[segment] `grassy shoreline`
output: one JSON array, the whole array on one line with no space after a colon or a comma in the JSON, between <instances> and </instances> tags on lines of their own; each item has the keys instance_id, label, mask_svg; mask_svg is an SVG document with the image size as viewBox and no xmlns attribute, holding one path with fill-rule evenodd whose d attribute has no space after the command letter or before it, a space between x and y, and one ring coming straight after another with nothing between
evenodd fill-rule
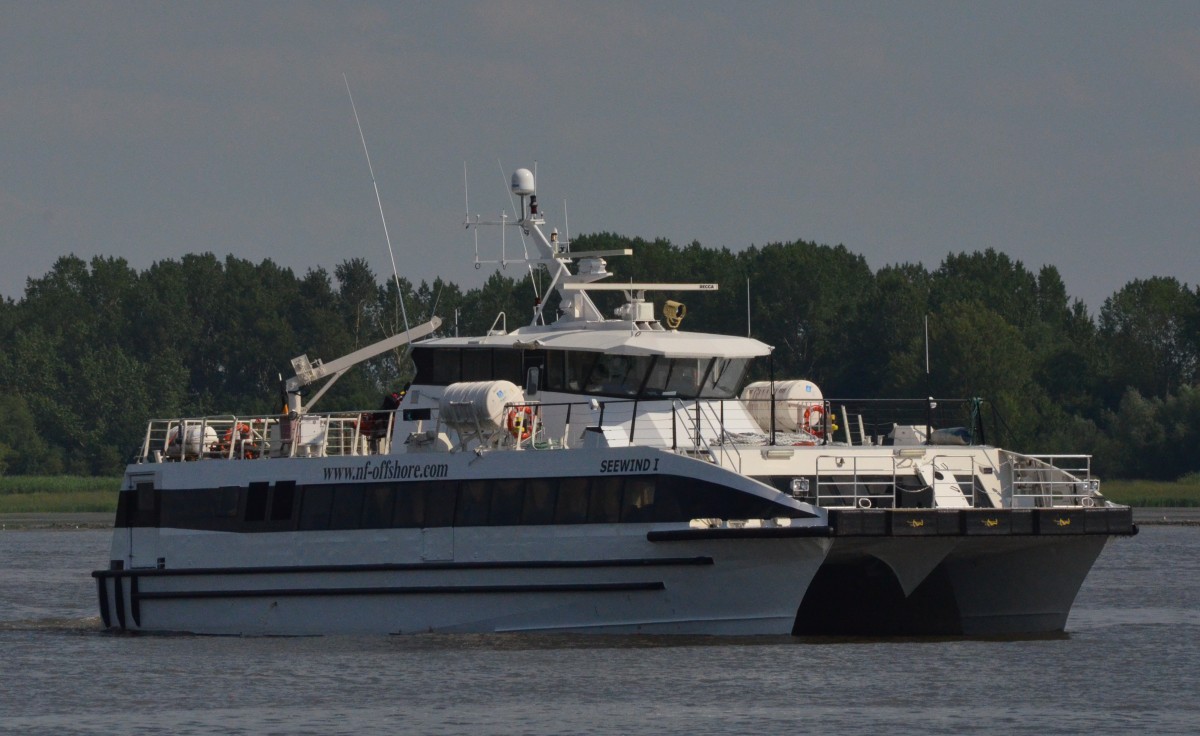
<instances>
[{"instance_id":1,"label":"grassy shoreline","mask_svg":"<svg viewBox=\"0 0 1200 736\"><path fill-rule=\"evenodd\" d=\"M0 476L0 514L13 513L54 513L115 512L121 477L45 476ZM1102 483L1102 493L1113 502L1138 507L1156 508L1165 507L1200 507L1200 481L1189 478L1185 481L1166 482L1137 480L1115 480Z\"/></svg>"},{"instance_id":2,"label":"grassy shoreline","mask_svg":"<svg viewBox=\"0 0 1200 736\"><path fill-rule=\"evenodd\" d=\"M21 513L50 513L115 512L122 477L62 476L0 476L0 514Z\"/></svg>"},{"instance_id":3,"label":"grassy shoreline","mask_svg":"<svg viewBox=\"0 0 1200 736\"><path fill-rule=\"evenodd\" d=\"M1109 481L1101 483L1101 492L1112 502L1138 507L1200 507L1200 483L1190 480L1169 482L1138 480L1117 480Z\"/></svg>"}]
</instances>

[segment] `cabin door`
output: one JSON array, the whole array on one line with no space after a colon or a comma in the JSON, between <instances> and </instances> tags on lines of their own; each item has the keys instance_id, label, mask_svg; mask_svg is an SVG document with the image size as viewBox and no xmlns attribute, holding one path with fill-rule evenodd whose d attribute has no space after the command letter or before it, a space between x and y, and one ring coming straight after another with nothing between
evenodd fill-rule
<instances>
[{"instance_id":1,"label":"cabin door","mask_svg":"<svg viewBox=\"0 0 1200 736\"><path fill-rule=\"evenodd\" d=\"M156 567L158 563L157 552L157 543L159 531L161 495L156 489L153 475L142 478L133 477L135 500L134 521L129 530L129 558L128 563L131 568L145 568Z\"/></svg>"}]
</instances>

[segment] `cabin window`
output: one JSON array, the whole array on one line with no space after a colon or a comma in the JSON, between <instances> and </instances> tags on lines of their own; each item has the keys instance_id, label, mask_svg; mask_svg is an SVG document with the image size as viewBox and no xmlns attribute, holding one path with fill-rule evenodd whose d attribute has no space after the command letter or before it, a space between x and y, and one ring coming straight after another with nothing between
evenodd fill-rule
<instances>
[{"instance_id":1,"label":"cabin window","mask_svg":"<svg viewBox=\"0 0 1200 736\"><path fill-rule=\"evenodd\" d=\"M393 507L396 496L396 487L389 485L370 486L365 492L362 513L361 527L369 529L386 528L392 526L393 514Z\"/></svg>"},{"instance_id":2,"label":"cabin window","mask_svg":"<svg viewBox=\"0 0 1200 736\"><path fill-rule=\"evenodd\" d=\"M522 351L515 349L496 349L494 353L493 372L492 378L496 380L506 380L523 387L524 381L522 358Z\"/></svg>"},{"instance_id":3,"label":"cabin window","mask_svg":"<svg viewBox=\"0 0 1200 736\"><path fill-rule=\"evenodd\" d=\"M564 354L565 366L565 390L569 392L582 392L594 365L602 353L575 351L570 351Z\"/></svg>"},{"instance_id":4,"label":"cabin window","mask_svg":"<svg viewBox=\"0 0 1200 736\"><path fill-rule=\"evenodd\" d=\"M231 519L236 519L238 515L238 509L241 493L241 489L236 486L229 486L219 488L216 495L215 504L216 515L218 518Z\"/></svg>"},{"instance_id":5,"label":"cabin window","mask_svg":"<svg viewBox=\"0 0 1200 736\"><path fill-rule=\"evenodd\" d=\"M487 523L493 526L507 526L519 524L521 515L524 490L524 481L519 479L494 480L489 515Z\"/></svg>"},{"instance_id":6,"label":"cabin window","mask_svg":"<svg viewBox=\"0 0 1200 736\"><path fill-rule=\"evenodd\" d=\"M565 351L545 351L545 366L544 375L545 389L553 391L566 391L566 377L565 373L566 355Z\"/></svg>"},{"instance_id":7,"label":"cabin window","mask_svg":"<svg viewBox=\"0 0 1200 736\"><path fill-rule=\"evenodd\" d=\"M678 483L679 479L668 476L659 476L654 478L655 484L653 498L653 521L682 521L697 518L684 513L680 501L678 489L682 484Z\"/></svg>"},{"instance_id":8,"label":"cabin window","mask_svg":"<svg viewBox=\"0 0 1200 736\"><path fill-rule=\"evenodd\" d=\"M329 528L340 530L355 529L359 527L363 504L364 490L361 485L348 485L336 485L331 511Z\"/></svg>"},{"instance_id":9,"label":"cabin window","mask_svg":"<svg viewBox=\"0 0 1200 736\"><path fill-rule=\"evenodd\" d=\"M434 385L448 385L461 380L461 371L460 350L448 348L433 348L432 353L432 368L429 378L429 382Z\"/></svg>"},{"instance_id":10,"label":"cabin window","mask_svg":"<svg viewBox=\"0 0 1200 736\"><path fill-rule=\"evenodd\" d=\"M653 476L631 476L626 479L621 510L621 521L631 523L655 521L655 480Z\"/></svg>"},{"instance_id":11,"label":"cabin window","mask_svg":"<svg viewBox=\"0 0 1200 736\"><path fill-rule=\"evenodd\" d=\"M550 524L554 522L555 510L558 489L556 480L541 478L534 478L527 481L520 523L534 525Z\"/></svg>"},{"instance_id":12,"label":"cabin window","mask_svg":"<svg viewBox=\"0 0 1200 736\"><path fill-rule=\"evenodd\" d=\"M459 488L457 508L454 517L454 526L478 526L487 524L490 507L491 485L489 481L475 480L462 482Z\"/></svg>"},{"instance_id":13,"label":"cabin window","mask_svg":"<svg viewBox=\"0 0 1200 736\"><path fill-rule=\"evenodd\" d=\"M462 381L484 381L493 379L493 351L489 349L480 349L465 349L457 352L461 352Z\"/></svg>"},{"instance_id":14,"label":"cabin window","mask_svg":"<svg viewBox=\"0 0 1200 736\"><path fill-rule=\"evenodd\" d=\"M417 379L421 382L426 383L433 383L433 350L429 348L413 347L411 355L415 370Z\"/></svg>"},{"instance_id":15,"label":"cabin window","mask_svg":"<svg viewBox=\"0 0 1200 736\"><path fill-rule=\"evenodd\" d=\"M268 482L251 482L248 490L244 518L246 522L260 522L266 519L269 486Z\"/></svg>"},{"instance_id":16,"label":"cabin window","mask_svg":"<svg viewBox=\"0 0 1200 736\"><path fill-rule=\"evenodd\" d=\"M585 477L563 478L559 484L559 491L555 507L554 524L578 524L586 522L589 503L589 485L590 479Z\"/></svg>"},{"instance_id":17,"label":"cabin window","mask_svg":"<svg viewBox=\"0 0 1200 736\"><path fill-rule=\"evenodd\" d=\"M294 507L294 501L296 485L295 481L281 481L276 483L272 497L271 505L270 520L274 522L291 520Z\"/></svg>"},{"instance_id":18,"label":"cabin window","mask_svg":"<svg viewBox=\"0 0 1200 736\"><path fill-rule=\"evenodd\" d=\"M179 491L162 494L161 524L165 527L187 527L202 519L214 519L219 518L217 503L219 499L219 492L207 491ZM122 493L121 498L130 497L134 494ZM132 524L118 522L117 526L128 526ZM234 498L235 518L237 496L235 492Z\"/></svg>"},{"instance_id":19,"label":"cabin window","mask_svg":"<svg viewBox=\"0 0 1200 736\"><path fill-rule=\"evenodd\" d=\"M593 479L588 509L587 523L617 523L620 519L622 478L618 476L612 477L601 477Z\"/></svg>"},{"instance_id":20,"label":"cabin window","mask_svg":"<svg viewBox=\"0 0 1200 736\"><path fill-rule=\"evenodd\" d=\"M450 482L431 482L427 484L424 501L425 507L425 516L423 522L424 528L449 527L453 525L456 511L457 483L451 480Z\"/></svg>"},{"instance_id":21,"label":"cabin window","mask_svg":"<svg viewBox=\"0 0 1200 736\"><path fill-rule=\"evenodd\" d=\"M424 510L429 483L425 482L399 484L395 489L394 505L391 526L395 528L419 528L423 525L425 515Z\"/></svg>"},{"instance_id":22,"label":"cabin window","mask_svg":"<svg viewBox=\"0 0 1200 736\"><path fill-rule=\"evenodd\" d=\"M328 529L334 490L332 486L323 486L306 486L302 495L300 520L299 529L304 530L321 530Z\"/></svg>"}]
</instances>

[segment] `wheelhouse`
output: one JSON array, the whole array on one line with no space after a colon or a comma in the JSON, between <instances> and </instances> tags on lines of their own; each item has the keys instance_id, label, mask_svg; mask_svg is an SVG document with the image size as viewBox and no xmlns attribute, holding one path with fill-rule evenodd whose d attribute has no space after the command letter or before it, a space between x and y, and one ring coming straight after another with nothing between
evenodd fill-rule
<instances>
[{"instance_id":1,"label":"wheelhouse","mask_svg":"<svg viewBox=\"0 0 1200 736\"><path fill-rule=\"evenodd\" d=\"M735 399L752 359L741 357L672 357L661 355L635 355L582 350L552 350L470 346L417 346L412 352L420 384L444 386L463 381L505 380L528 386L532 374L539 390L588 395L637 399L688 398Z\"/></svg>"}]
</instances>

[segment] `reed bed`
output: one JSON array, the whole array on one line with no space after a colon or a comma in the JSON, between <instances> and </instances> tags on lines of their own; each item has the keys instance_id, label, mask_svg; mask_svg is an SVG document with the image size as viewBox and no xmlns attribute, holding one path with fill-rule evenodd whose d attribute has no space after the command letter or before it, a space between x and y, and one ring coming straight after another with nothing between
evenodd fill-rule
<instances>
[{"instance_id":1,"label":"reed bed","mask_svg":"<svg viewBox=\"0 0 1200 736\"><path fill-rule=\"evenodd\" d=\"M1200 507L1200 476L1192 474L1178 481L1114 480L1102 482L1101 490L1105 497L1114 502L1137 507Z\"/></svg>"},{"instance_id":2,"label":"reed bed","mask_svg":"<svg viewBox=\"0 0 1200 736\"><path fill-rule=\"evenodd\" d=\"M121 482L119 477L63 476L0 476L0 513L52 513L115 512L118 492Z\"/></svg>"}]
</instances>

